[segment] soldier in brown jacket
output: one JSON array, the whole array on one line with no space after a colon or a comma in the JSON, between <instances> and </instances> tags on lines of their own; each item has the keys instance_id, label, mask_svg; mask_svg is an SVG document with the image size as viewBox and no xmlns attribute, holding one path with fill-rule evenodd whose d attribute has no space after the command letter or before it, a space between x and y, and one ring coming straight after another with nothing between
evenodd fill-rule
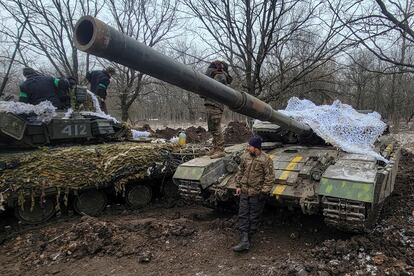
<instances>
[{"instance_id":1,"label":"soldier in brown jacket","mask_svg":"<svg viewBox=\"0 0 414 276\"><path fill-rule=\"evenodd\" d=\"M240 196L239 213L239 228L241 235L241 240L239 244L233 247L234 252L239 252L249 250L250 246L250 238L257 230L258 223L264 207L265 195L270 193L275 180L275 178L272 159L265 153L261 151L261 145L262 141L260 137L251 138L246 152L242 155L242 159L239 170L236 176L236 195Z\"/></svg>"}]
</instances>

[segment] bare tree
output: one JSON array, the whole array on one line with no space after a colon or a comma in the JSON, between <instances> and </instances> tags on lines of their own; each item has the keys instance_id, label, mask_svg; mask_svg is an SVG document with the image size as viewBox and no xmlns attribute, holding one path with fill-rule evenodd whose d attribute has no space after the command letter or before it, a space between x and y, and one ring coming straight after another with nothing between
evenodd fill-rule
<instances>
[{"instance_id":1,"label":"bare tree","mask_svg":"<svg viewBox=\"0 0 414 276\"><path fill-rule=\"evenodd\" d=\"M27 22L27 20L25 20L20 28L18 28L17 33L18 33L17 38L17 39L15 42L15 46L8 65L4 76L0 87L0 96L2 96L6 87L7 83L9 80L9 76L14 62L18 51L20 46L20 42Z\"/></svg>"},{"instance_id":2,"label":"bare tree","mask_svg":"<svg viewBox=\"0 0 414 276\"><path fill-rule=\"evenodd\" d=\"M288 46L302 39L310 32L315 31L316 26L322 27L323 23L329 24L329 20L320 17L323 10L323 2L292 0L288 1L268 0L261 1L199 0L184 0L187 5L202 24L205 31L212 37L212 41L206 41L209 46L228 60L232 66L238 79L242 81L242 89L253 95L262 97L268 101L274 100L279 94L271 94L267 88L274 85L275 79L273 74L275 67L267 69L272 55L276 57L272 61L279 60L274 66L284 69L280 72L280 78L286 77L285 70L293 70L292 66L297 68L299 64L292 65L289 69L285 67L284 59L288 58ZM297 71L296 75L290 79L281 81L278 86L279 91L285 91L318 66L315 65L328 60L337 53L343 45L344 39L331 44L342 27L335 27L332 22L331 28L327 30L325 35L319 30L320 38L313 41L317 43L308 57L300 62L308 61L307 66Z\"/></svg>"},{"instance_id":3,"label":"bare tree","mask_svg":"<svg viewBox=\"0 0 414 276\"><path fill-rule=\"evenodd\" d=\"M106 0L118 30L123 33L145 44L150 47L154 47L162 44L177 35L176 29L178 20L177 16L178 0ZM117 75L115 76L116 90L120 105L122 115L121 116L123 121L127 121L129 117L128 111L132 104L140 97L153 92L153 89L145 90L144 86L154 81L141 73L126 67L115 64L112 65L117 68Z\"/></svg>"},{"instance_id":4,"label":"bare tree","mask_svg":"<svg viewBox=\"0 0 414 276\"><path fill-rule=\"evenodd\" d=\"M400 70L414 72L413 52L412 48L414 45L414 31L412 27L414 22L414 0L400 1L384 1L380 0L360 1L354 1L350 0L346 1L333 0L328 2L330 3L331 11L337 15L341 22L352 34L351 40L363 46L379 59L394 65L399 66ZM394 55L394 47L400 47L405 39L406 56L403 62L399 56Z\"/></svg>"},{"instance_id":5,"label":"bare tree","mask_svg":"<svg viewBox=\"0 0 414 276\"><path fill-rule=\"evenodd\" d=\"M359 109L363 109L366 108L365 99L366 101L368 96L369 90L369 86L375 77L373 73L365 69L368 68L373 68L374 58L369 52L363 51L357 51L350 56L351 63L347 65L347 69L345 73L346 79L350 87L350 92L354 100L354 106Z\"/></svg>"},{"instance_id":6,"label":"bare tree","mask_svg":"<svg viewBox=\"0 0 414 276\"><path fill-rule=\"evenodd\" d=\"M100 0L87 1L83 0L66 1L62 0L50 0L46 1L34 0L6 0L0 2L1 7L11 15L15 21L21 24L27 22L24 35L21 40L21 44L23 45L36 56L45 58L59 75L70 75L78 78L80 69L79 66L79 54L72 40L75 23L79 16L85 14L90 14L96 16L102 8L102 4Z\"/></svg>"},{"instance_id":7,"label":"bare tree","mask_svg":"<svg viewBox=\"0 0 414 276\"><path fill-rule=\"evenodd\" d=\"M269 72L267 76L269 85L267 92L263 97L266 101L279 103L284 102L293 95L301 97L314 98L320 98L322 101L337 98L336 83L336 76L341 67L337 60L343 51L352 46L346 42L346 37L338 37L338 33L342 30L342 27L335 27L336 22L336 18L332 18L331 21L325 20L325 26L326 32L322 32L318 34L317 30L311 28L306 32L298 32L291 36L289 40L275 48L270 55L269 63L267 67Z\"/></svg>"}]
</instances>

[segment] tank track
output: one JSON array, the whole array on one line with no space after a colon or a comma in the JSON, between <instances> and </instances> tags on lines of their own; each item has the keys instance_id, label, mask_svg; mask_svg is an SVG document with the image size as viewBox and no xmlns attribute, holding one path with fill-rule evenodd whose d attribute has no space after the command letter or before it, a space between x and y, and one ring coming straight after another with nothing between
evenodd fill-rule
<instances>
[{"instance_id":1,"label":"tank track","mask_svg":"<svg viewBox=\"0 0 414 276\"><path fill-rule=\"evenodd\" d=\"M203 203L203 198L201 189L198 184L191 181L181 180L178 186L178 191L181 198L191 203Z\"/></svg>"},{"instance_id":2,"label":"tank track","mask_svg":"<svg viewBox=\"0 0 414 276\"><path fill-rule=\"evenodd\" d=\"M343 231L360 233L363 232L368 232L371 230L378 220L382 209L383 203L373 205L368 203L344 199L329 197L325 197L323 200L323 214L325 222L327 225Z\"/></svg>"}]
</instances>

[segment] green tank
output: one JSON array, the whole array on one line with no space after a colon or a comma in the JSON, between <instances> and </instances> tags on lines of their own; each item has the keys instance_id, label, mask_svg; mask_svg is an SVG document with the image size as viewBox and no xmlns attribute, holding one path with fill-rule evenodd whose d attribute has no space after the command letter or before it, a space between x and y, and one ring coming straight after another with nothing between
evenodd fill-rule
<instances>
[{"instance_id":1,"label":"green tank","mask_svg":"<svg viewBox=\"0 0 414 276\"><path fill-rule=\"evenodd\" d=\"M374 226L384 201L393 191L400 153L399 145L385 134L376 142L374 150L380 159L363 154L351 154L330 145L317 135L308 124L275 110L268 104L246 93L237 91L214 80L138 42L91 16L85 16L78 21L74 33L74 40L77 48L88 53L116 62L204 97L224 104L234 111L267 123L256 126L255 132L266 140L264 148L273 160L276 175L273 189L269 197L269 202L301 208L304 214L322 213L328 225L348 231L364 231ZM206 156L193 159L178 166L173 178L183 197L200 201L211 206L216 206L220 203L235 200L234 193L235 189L234 176L237 170L241 155L247 145L241 144L226 148L226 156L218 159L211 159ZM348 128L347 124L330 126L336 131L340 132ZM368 127L361 127L360 132L372 132Z\"/></svg>"},{"instance_id":2,"label":"green tank","mask_svg":"<svg viewBox=\"0 0 414 276\"><path fill-rule=\"evenodd\" d=\"M322 214L327 225L346 231L357 232L369 230L375 225L385 199L392 193L397 172L400 149L396 142L383 136L376 145L376 149L388 159L390 163L378 162L375 158L359 154L353 154L340 151L333 147L324 145L278 144L277 148L264 150L273 160L275 172L275 183L267 202L281 206L296 207L301 209L304 214ZM236 201L235 192L236 188L234 179L240 160L240 155L244 152L246 144L230 146L225 149L227 156L221 159L211 159L207 156L194 159L180 165L173 176L174 182L178 185L181 196L190 200L198 201L211 207L215 207Z\"/></svg>"},{"instance_id":3,"label":"green tank","mask_svg":"<svg viewBox=\"0 0 414 276\"><path fill-rule=\"evenodd\" d=\"M73 208L77 213L95 216L100 214L108 204L108 198L124 202L131 208L139 208L148 204L156 193L160 192L162 179L167 175L160 170L167 154L175 148L173 144L151 144L149 139L131 140L131 129L106 115L92 112L76 110L72 112L47 110L41 115L48 116L54 112L53 116L41 121L35 112L21 114L17 111L13 113L4 108L0 113L0 207L2 211L13 210L18 219L25 223L32 224L44 223L58 211L64 208ZM86 97L84 87L76 87L76 102L72 102L72 106L78 107ZM3 106L25 104L2 101Z\"/></svg>"}]
</instances>

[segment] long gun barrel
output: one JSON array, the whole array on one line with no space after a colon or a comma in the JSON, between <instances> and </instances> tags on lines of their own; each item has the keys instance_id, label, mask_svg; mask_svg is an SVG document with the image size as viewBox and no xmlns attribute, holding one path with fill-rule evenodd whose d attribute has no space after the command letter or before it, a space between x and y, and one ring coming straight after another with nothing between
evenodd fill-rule
<instances>
[{"instance_id":1,"label":"long gun barrel","mask_svg":"<svg viewBox=\"0 0 414 276\"><path fill-rule=\"evenodd\" d=\"M298 122L281 113L276 111L268 104L246 93L237 91L225 85L220 83L209 77L196 71L189 67L176 61L137 41L118 31L99 20L91 16L85 16L80 18L75 27L74 38L76 47L80 50L109 60L118 63L189 91L224 104L234 111L263 121L268 121L290 130L301 136L307 136L313 133L308 125Z\"/></svg>"}]
</instances>

